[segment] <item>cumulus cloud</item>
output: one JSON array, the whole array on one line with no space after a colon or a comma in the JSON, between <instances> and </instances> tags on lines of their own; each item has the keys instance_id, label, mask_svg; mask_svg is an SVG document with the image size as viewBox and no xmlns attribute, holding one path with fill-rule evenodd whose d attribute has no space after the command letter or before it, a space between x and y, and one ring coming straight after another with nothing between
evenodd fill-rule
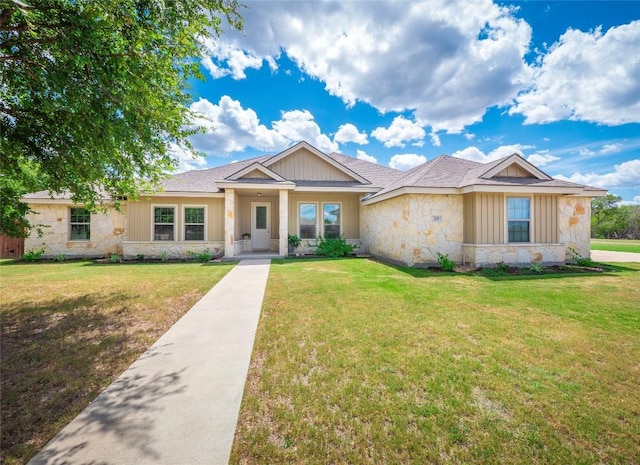
<instances>
[{"instance_id":1,"label":"cumulus cloud","mask_svg":"<svg viewBox=\"0 0 640 465\"><path fill-rule=\"evenodd\" d=\"M390 158L389 165L392 168L397 169L402 171L406 171L417 166L426 162L427 160L425 156L417 154L397 154Z\"/></svg>"},{"instance_id":2,"label":"cumulus cloud","mask_svg":"<svg viewBox=\"0 0 640 465\"><path fill-rule=\"evenodd\" d=\"M397 116L388 128L379 127L372 131L371 136L382 142L384 146L388 148L396 146L399 147L405 147L406 142L417 140L419 141L425 137L426 133L424 129L418 124L407 119L402 116Z\"/></svg>"},{"instance_id":3,"label":"cumulus cloud","mask_svg":"<svg viewBox=\"0 0 640 465\"><path fill-rule=\"evenodd\" d=\"M361 150L357 150L357 154L356 158L361 160L366 161L373 163L377 163L377 159L375 157L368 154L365 151Z\"/></svg>"},{"instance_id":4,"label":"cumulus cloud","mask_svg":"<svg viewBox=\"0 0 640 465\"><path fill-rule=\"evenodd\" d=\"M613 187L622 188L629 188L640 189L640 159L635 159L614 166L614 171L607 173L591 173L583 174L579 172L573 174L569 177L558 175L554 177L581 184L608 189Z\"/></svg>"},{"instance_id":5,"label":"cumulus cloud","mask_svg":"<svg viewBox=\"0 0 640 465\"><path fill-rule=\"evenodd\" d=\"M523 151L535 147L528 145L514 144L512 145L507 145L501 146L486 154L475 146L471 146L453 153L452 156L482 163L486 163L500 159L516 153L524 157Z\"/></svg>"},{"instance_id":6,"label":"cumulus cloud","mask_svg":"<svg viewBox=\"0 0 640 465\"><path fill-rule=\"evenodd\" d=\"M545 152L541 152L536 154L533 154L527 157L527 161L538 167L542 167L550 163L561 159L560 157L554 156L549 154Z\"/></svg>"},{"instance_id":7,"label":"cumulus cloud","mask_svg":"<svg viewBox=\"0 0 640 465\"><path fill-rule=\"evenodd\" d=\"M173 158L179 163L175 172L183 172L201 168L207 165L205 158L195 154L191 151L174 143L169 144L168 152L172 158Z\"/></svg>"},{"instance_id":8,"label":"cumulus cloud","mask_svg":"<svg viewBox=\"0 0 640 465\"><path fill-rule=\"evenodd\" d=\"M246 33L231 32L216 40L221 46L211 45L208 66L214 76L226 73L241 79L244 69L268 62L273 69L275 60L284 52L305 73L323 82L327 91L351 106L357 101L367 102L382 112L412 110L422 126L431 126L434 131L460 132L465 126L481 121L487 107L510 104L524 86L529 85L531 72L524 58L529 48L531 29L526 22L515 17L513 8L494 4L491 0L461 1L434 0L425 2L252 2L250 8L243 12Z\"/></svg>"},{"instance_id":9,"label":"cumulus cloud","mask_svg":"<svg viewBox=\"0 0 640 465\"><path fill-rule=\"evenodd\" d=\"M368 144L368 140L366 132L359 132L356 126L350 123L348 123L340 126L337 132L334 137L334 141L340 143L346 143L350 142L355 143L362 145Z\"/></svg>"},{"instance_id":10,"label":"cumulus cloud","mask_svg":"<svg viewBox=\"0 0 640 465\"><path fill-rule=\"evenodd\" d=\"M628 24L610 28L605 34L600 28L590 32L568 29L541 59L540 63L535 69L535 86L515 98L515 105L509 110L510 114L521 114L525 116L525 124L546 123L562 120L586 121L609 125L640 122L640 60L635 59L640 48L640 21L634 21Z\"/></svg>"},{"instance_id":11,"label":"cumulus cloud","mask_svg":"<svg viewBox=\"0 0 640 465\"><path fill-rule=\"evenodd\" d=\"M294 143L305 140L319 149L326 152L336 151L339 146L326 135L322 133L312 114L306 110L295 110L282 113L280 120L273 121L270 128L261 123L255 111L250 108L246 109L242 107L241 103L227 96L222 96L217 104L212 103L206 99L201 99L191 104L190 110L199 116L194 118L194 124L205 128L205 133L191 136L190 141L196 150L209 154L221 156L227 156L234 152L243 151L247 146L264 151L281 151Z\"/></svg>"}]
</instances>

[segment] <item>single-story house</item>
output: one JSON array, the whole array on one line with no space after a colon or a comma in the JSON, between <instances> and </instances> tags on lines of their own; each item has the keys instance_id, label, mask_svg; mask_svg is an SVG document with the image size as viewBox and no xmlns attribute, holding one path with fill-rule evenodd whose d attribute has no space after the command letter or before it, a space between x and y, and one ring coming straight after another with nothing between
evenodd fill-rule
<instances>
[{"instance_id":1,"label":"single-story house","mask_svg":"<svg viewBox=\"0 0 640 465\"><path fill-rule=\"evenodd\" d=\"M115 253L126 257L182 257L190 252L201 253L207 248L211 254L230 258L257 251L268 251L281 256L287 255L289 234L299 235L302 242L296 253L308 251L318 236L344 238L360 252L413 266L436 264L439 251L455 262L484 267L501 261L517 265L565 263L569 247L585 258L590 255L590 198L606 194L603 190L552 178L517 154L486 164L448 156L441 156L405 172L336 153L326 154L306 142L301 142L278 154L262 156L213 168L180 173L167 179L161 191L142 195L136 200L124 201L119 212L112 208L106 213L92 213L63 196L51 196L45 191L24 196L32 208L31 223L47 225L42 236L34 233L26 240L25 250L45 248L45 256L104 256Z\"/></svg>"}]
</instances>

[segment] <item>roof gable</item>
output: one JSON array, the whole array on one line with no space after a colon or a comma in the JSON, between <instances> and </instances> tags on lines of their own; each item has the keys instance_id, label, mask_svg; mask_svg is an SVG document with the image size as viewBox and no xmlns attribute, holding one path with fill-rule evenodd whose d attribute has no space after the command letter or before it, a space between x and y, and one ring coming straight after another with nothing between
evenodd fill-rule
<instances>
[{"instance_id":1,"label":"roof gable","mask_svg":"<svg viewBox=\"0 0 640 465\"><path fill-rule=\"evenodd\" d=\"M499 177L515 177L534 178L542 180L551 180L551 177L527 161L515 152L514 154L489 165L487 170L483 173L479 174L478 178L489 179Z\"/></svg>"},{"instance_id":2,"label":"roof gable","mask_svg":"<svg viewBox=\"0 0 640 465\"><path fill-rule=\"evenodd\" d=\"M297 144L266 161L263 165L268 168L273 172L285 179L291 180L322 181L346 181L355 182L363 184L370 184L370 181L341 163L307 143L303 141Z\"/></svg>"},{"instance_id":3,"label":"roof gable","mask_svg":"<svg viewBox=\"0 0 640 465\"><path fill-rule=\"evenodd\" d=\"M245 179L265 179L282 182L288 181L273 171L267 168L258 162L254 162L229 176L225 178L225 180L234 181Z\"/></svg>"}]
</instances>

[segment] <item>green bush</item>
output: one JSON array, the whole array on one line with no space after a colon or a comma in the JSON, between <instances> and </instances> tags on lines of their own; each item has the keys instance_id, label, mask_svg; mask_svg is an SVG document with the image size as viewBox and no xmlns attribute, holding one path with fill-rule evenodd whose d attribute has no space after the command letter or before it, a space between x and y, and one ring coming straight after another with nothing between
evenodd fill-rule
<instances>
[{"instance_id":1,"label":"green bush","mask_svg":"<svg viewBox=\"0 0 640 465\"><path fill-rule=\"evenodd\" d=\"M573 259L576 263L579 266L590 267L594 265L594 262L588 257L582 257L574 248L570 247L569 246L568 250Z\"/></svg>"},{"instance_id":2,"label":"green bush","mask_svg":"<svg viewBox=\"0 0 640 465\"><path fill-rule=\"evenodd\" d=\"M33 249L28 251L24 253L23 258L24 261L29 262L35 262L39 260L45 252L44 248L37 250Z\"/></svg>"},{"instance_id":3,"label":"green bush","mask_svg":"<svg viewBox=\"0 0 640 465\"><path fill-rule=\"evenodd\" d=\"M188 251L187 254L191 257L201 262L205 263L210 261L211 259L211 255L208 248L202 252L198 253L199 252Z\"/></svg>"},{"instance_id":4,"label":"green bush","mask_svg":"<svg viewBox=\"0 0 640 465\"><path fill-rule=\"evenodd\" d=\"M66 260L66 255L64 254L57 254L54 259L57 262L62 262Z\"/></svg>"},{"instance_id":5,"label":"green bush","mask_svg":"<svg viewBox=\"0 0 640 465\"><path fill-rule=\"evenodd\" d=\"M543 271L543 267L538 263L531 263L530 268L529 266L529 271L533 273L541 274Z\"/></svg>"},{"instance_id":6,"label":"green bush","mask_svg":"<svg viewBox=\"0 0 640 465\"><path fill-rule=\"evenodd\" d=\"M334 258L345 256L353 251L354 247L353 245L347 243L343 237L335 238L323 238L322 236L318 236L316 245L314 246L318 255Z\"/></svg>"},{"instance_id":7,"label":"green bush","mask_svg":"<svg viewBox=\"0 0 640 465\"><path fill-rule=\"evenodd\" d=\"M120 263L121 260L119 255L115 253L111 253L110 255L109 253L109 262L112 263Z\"/></svg>"},{"instance_id":8,"label":"green bush","mask_svg":"<svg viewBox=\"0 0 640 465\"><path fill-rule=\"evenodd\" d=\"M448 254L443 254L439 252L437 254L438 258L438 262L440 266L443 271L454 271L456 265L453 261L449 259Z\"/></svg>"}]
</instances>

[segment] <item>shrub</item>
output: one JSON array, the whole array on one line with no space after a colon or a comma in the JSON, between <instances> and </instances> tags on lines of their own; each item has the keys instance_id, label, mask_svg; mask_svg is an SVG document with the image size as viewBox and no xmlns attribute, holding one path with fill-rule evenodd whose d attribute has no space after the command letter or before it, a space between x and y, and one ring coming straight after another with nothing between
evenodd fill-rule
<instances>
[{"instance_id":1,"label":"shrub","mask_svg":"<svg viewBox=\"0 0 640 465\"><path fill-rule=\"evenodd\" d=\"M533 273L541 274L543 270L542 266L538 263L531 263L529 270L530 271Z\"/></svg>"},{"instance_id":2,"label":"shrub","mask_svg":"<svg viewBox=\"0 0 640 465\"><path fill-rule=\"evenodd\" d=\"M165 262L168 261L168 253L165 251L161 253L160 256L161 261Z\"/></svg>"},{"instance_id":3,"label":"shrub","mask_svg":"<svg viewBox=\"0 0 640 465\"><path fill-rule=\"evenodd\" d=\"M66 255L64 254L57 254L54 259L57 262L62 262L66 260Z\"/></svg>"},{"instance_id":4,"label":"shrub","mask_svg":"<svg viewBox=\"0 0 640 465\"><path fill-rule=\"evenodd\" d=\"M578 266L590 267L594 265L594 262L588 257L582 257L574 248L570 247L568 249L569 253Z\"/></svg>"},{"instance_id":5,"label":"shrub","mask_svg":"<svg viewBox=\"0 0 640 465\"><path fill-rule=\"evenodd\" d=\"M345 256L353 251L354 247L353 245L347 243L343 237L335 238L323 238L322 236L318 236L316 245L314 246L318 255L334 258Z\"/></svg>"},{"instance_id":6,"label":"shrub","mask_svg":"<svg viewBox=\"0 0 640 465\"><path fill-rule=\"evenodd\" d=\"M35 262L39 260L42 256L46 250L43 248L38 250L33 249L28 251L24 253L23 258L24 261L29 262Z\"/></svg>"},{"instance_id":7,"label":"shrub","mask_svg":"<svg viewBox=\"0 0 640 465\"><path fill-rule=\"evenodd\" d=\"M496 263L496 269L500 272L504 274L506 274L509 270L510 266L503 261L499 261L501 262Z\"/></svg>"},{"instance_id":8,"label":"shrub","mask_svg":"<svg viewBox=\"0 0 640 465\"><path fill-rule=\"evenodd\" d=\"M111 253L110 255L109 253L109 262L112 263L118 263L121 261L119 255L115 253Z\"/></svg>"},{"instance_id":9,"label":"shrub","mask_svg":"<svg viewBox=\"0 0 640 465\"><path fill-rule=\"evenodd\" d=\"M437 253L438 257L438 262L440 266L443 271L454 271L456 265L453 261L449 259L448 254L443 254L439 252Z\"/></svg>"},{"instance_id":10,"label":"shrub","mask_svg":"<svg viewBox=\"0 0 640 465\"><path fill-rule=\"evenodd\" d=\"M211 253L210 255L209 250L208 248L204 250L205 251L199 253L197 252L188 251L187 254L191 257L201 262L205 263L210 261L211 259Z\"/></svg>"},{"instance_id":11,"label":"shrub","mask_svg":"<svg viewBox=\"0 0 640 465\"><path fill-rule=\"evenodd\" d=\"M144 254L138 254L137 253L136 258L138 261L143 261L144 259Z\"/></svg>"}]
</instances>

